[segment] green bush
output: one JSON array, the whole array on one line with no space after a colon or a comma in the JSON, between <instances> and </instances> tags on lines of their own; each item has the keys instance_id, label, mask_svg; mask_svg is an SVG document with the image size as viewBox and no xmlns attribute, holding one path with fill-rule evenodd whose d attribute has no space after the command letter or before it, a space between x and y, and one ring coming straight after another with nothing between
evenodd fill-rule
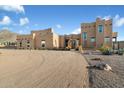
<instances>
[{"instance_id":1,"label":"green bush","mask_svg":"<svg viewBox=\"0 0 124 93\"><path fill-rule=\"evenodd\" d=\"M119 48L118 55L123 55L124 51L124 49L120 49Z\"/></svg>"},{"instance_id":2,"label":"green bush","mask_svg":"<svg viewBox=\"0 0 124 93\"><path fill-rule=\"evenodd\" d=\"M111 48L106 46L102 46L99 50L101 51L103 55L112 55L112 49Z\"/></svg>"}]
</instances>

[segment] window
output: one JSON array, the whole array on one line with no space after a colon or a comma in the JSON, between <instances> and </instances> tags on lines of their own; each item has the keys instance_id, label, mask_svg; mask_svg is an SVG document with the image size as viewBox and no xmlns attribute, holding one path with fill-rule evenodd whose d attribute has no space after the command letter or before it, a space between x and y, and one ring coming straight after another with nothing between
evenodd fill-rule
<instances>
[{"instance_id":1,"label":"window","mask_svg":"<svg viewBox=\"0 0 124 93\"><path fill-rule=\"evenodd\" d=\"M46 44L45 40L42 40L41 43L41 47L44 48L45 46L45 42Z\"/></svg>"},{"instance_id":2,"label":"window","mask_svg":"<svg viewBox=\"0 0 124 93\"><path fill-rule=\"evenodd\" d=\"M91 37L91 42L95 42L96 41L95 37Z\"/></svg>"},{"instance_id":3,"label":"window","mask_svg":"<svg viewBox=\"0 0 124 93\"><path fill-rule=\"evenodd\" d=\"M22 42L20 42L20 47L22 47Z\"/></svg>"},{"instance_id":4,"label":"window","mask_svg":"<svg viewBox=\"0 0 124 93\"><path fill-rule=\"evenodd\" d=\"M27 43L29 44L30 42L28 39Z\"/></svg>"},{"instance_id":5,"label":"window","mask_svg":"<svg viewBox=\"0 0 124 93\"><path fill-rule=\"evenodd\" d=\"M85 32L83 32L83 39L86 40L87 38L87 33Z\"/></svg>"},{"instance_id":6,"label":"window","mask_svg":"<svg viewBox=\"0 0 124 93\"><path fill-rule=\"evenodd\" d=\"M27 47L30 47L30 45L27 45Z\"/></svg>"},{"instance_id":7,"label":"window","mask_svg":"<svg viewBox=\"0 0 124 93\"><path fill-rule=\"evenodd\" d=\"M103 32L103 25L99 25L98 27L98 31L101 32Z\"/></svg>"},{"instance_id":8,"label":"window","mask_svg":"<svg viewBox=\"0 0 124 93\"><path fill-rule=\"evenodd\" d=\"M110 42L110 38L109 37L105 37L104 39L105 43L109 43Z\"/></svg>"}]
</instances>

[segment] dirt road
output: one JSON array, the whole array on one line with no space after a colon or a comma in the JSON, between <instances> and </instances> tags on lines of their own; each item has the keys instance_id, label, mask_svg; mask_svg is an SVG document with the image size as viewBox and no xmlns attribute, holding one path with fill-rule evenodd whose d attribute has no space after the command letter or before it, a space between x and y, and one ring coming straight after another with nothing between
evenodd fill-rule
<instances>
[{"instance_id":1,"label":"dirt road","mask_svg":"<svg viewBox=\"0 0 124 93\"><path fill-rule=\"evenodd\" d=\"M88 72L86 68L87 64L83 56L78 53L73 52L69 51L56 51L38 50L0 50L1 54L0 55L0 87L8 87L13 88L11 87L16 87L29 88L27 87L34 88L38 88L36 87L43 88L62 88L73 87L77 88L82 87L88 87Z\"/></svg>"}]
</instances>

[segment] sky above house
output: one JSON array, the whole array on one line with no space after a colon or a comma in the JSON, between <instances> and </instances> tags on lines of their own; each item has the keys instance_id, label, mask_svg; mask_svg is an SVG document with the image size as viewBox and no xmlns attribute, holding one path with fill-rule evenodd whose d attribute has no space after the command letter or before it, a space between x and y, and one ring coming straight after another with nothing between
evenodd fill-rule
<instances>
[{"instance_id":1,"label":"sky above house","mask_svg":"<svg viewBox=\"0 0 124 93\"><path fill-rule=\"evenodd\" d=\"M8 29L14 32L22 34L28 34L33 30L38 30L50 28L53 28L54 32L55 32L61 35L62 34L72 34L80 33L80 24L84 22L84 23L89 22L93 22L95 21L97 17L107 20L111 18L113 19L113 32L118 32L118 40L124 40L124 6L84 6L86 5L78 6L80 5L69 6L53 5L49 6L39 5L31 5L19 6L21 5L13 6L8 5L4 6L0 5L0 30L4 29Z\"/></svg>"}]
</instances>

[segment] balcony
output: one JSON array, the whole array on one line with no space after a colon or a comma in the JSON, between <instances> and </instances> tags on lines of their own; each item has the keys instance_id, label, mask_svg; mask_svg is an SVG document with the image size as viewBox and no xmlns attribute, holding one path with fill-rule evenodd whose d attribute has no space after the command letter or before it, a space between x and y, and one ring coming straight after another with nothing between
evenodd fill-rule
<instances>
[{"instance_id":1,"label":"balcony","mask_svg":"<svg viewBox=\"0 0 124 93\"><path fill-rule=\"evenodd\" d=\"M118 34L117 32L113 32L112 35L113 38L116 38Z\"/></svg>"}]
</instances>

